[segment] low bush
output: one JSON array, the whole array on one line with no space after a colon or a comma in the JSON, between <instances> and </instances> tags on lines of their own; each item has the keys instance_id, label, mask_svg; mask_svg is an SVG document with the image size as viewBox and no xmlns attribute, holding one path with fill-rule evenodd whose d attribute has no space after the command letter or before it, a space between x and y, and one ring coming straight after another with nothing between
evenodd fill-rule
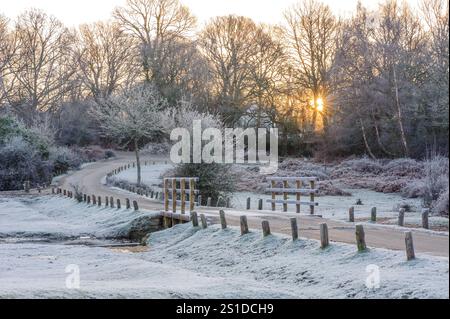
<instances>
[{"instance_id":1,"label":"low bush","mask_svg":"<svg viewBox=\"0 0 450 319\"><path fill-rule=\"evenodd\" d=\"M383 170L383 166L381 162L376 160L371 159L366 157L365 157L358 159L354 159L343 161L339 166L343 168L348 168L355 172L366 174L378 174L382 172Z\"/></svg>"},{"instance_id":2,"label":"low bush","mask_svg":"<svg viewBox=\"0 0 450 319\"><path fill-rule=\"evenodd\" d=\"M390 176L403 176L411 178L419 178L423 176L424 164L413 159L407 158L401 158L399 159L391 160L384 165L383 170L383 174Z\"/></svg>"},{"instance_id":3,"label":"low bush","mask_svg":"<svg viewBox=\"0 0 450 319\"><path fill-rule=\"evenodd\" d=\"M426 205L430 205L433 201L437 200L444 191L449 188L449 162L448 158L439 156L426 161L424 165L424 193L423 198Z\"/></svg>"},{"instance_id":4,"label":"low bush","mask_svg":"<svg viewBox=\"0 0 450 319\"><path fill-rule=\"evenodd\" d=\"M65 147L51 147L50 150L49 160L53 163L53 167L55 172L65 172L71 169L78 169L82 163L80 156L71 150Z\"/></svg>"},{"instance_id":5,"label":"low bush","mask_svg":"<svg viewBox=\"0 0 450 319\"><path fill-rule=\"evenodd\" d=\"M107 185L115 187L122 189L127 190L135 188L135 190L140 189L145 192L147 191L150 192L155 190L150 186L143 183L139 184L127 181L119 178L115 176L107 176L106 181Z\"/></svg>"},{"instance_id":6,"label":"low bush","mask_svg":"<svg viewBox=\"0 0 450 319\"><path fill-rule=\"evenodd\" d=\"M442 215L448 217L449 217L449 188L447 187L440 195L437 200L433 203L432 208L432 212L435 214Z\"/></svg>"},{"instance_id":7,"label":"low bush","mask_svg":"<svg viewBox=\"0 0 450 319\"><path fill-rule=\"evenodd\" d=\"M16 190L23 189L23 183L28 180L32 182L32 186L50 183L52 177L53 167L52 162L43 158L42 155L38 149L20 136L14 136L1 145L0 143L0 190Z\"/></svg>"},{"instance_id":8,"label":"low bush","mask_svg":"<svg viewBox=\"0 0 450 319\"><path fill-rule=\"evenodd\" d=\"M203 163L201 164L180 164L170 171L165 173L166 177L173 176L198 177L199 181L195 186L199 190L203 200L206 204L207 197L211 197L213 202L217 202L218 200L225 201L230 197L235 190L236 181L234 176L232 173L230 165L219 164L215 163L207 164Z\"/></svg>"},{"instance_id":9,"label":"low bush","mask_svg":"<svg viewBox=\"0 0 450 319\"><path fill-rule=\"evenodd\" d=\"M171 145L168 143L149 143L141 150L141 154L144 155L154 155L152 156L159 155L167 155L170 153Z\"/></svg>"},{"instance_id":10,"label":"low bush","mask_svg":"<svg viewBox=\"0 0 450 319\"><path fill-rule=\"evenodd\" d=\"M329 179L330 172L326 165L318 164L311 161L298 159L286 159L279 164L277 175L282 176L298 176L309 177L313 176L318 178L320 180L325 180Z\"/></svg>"}]
</instances>

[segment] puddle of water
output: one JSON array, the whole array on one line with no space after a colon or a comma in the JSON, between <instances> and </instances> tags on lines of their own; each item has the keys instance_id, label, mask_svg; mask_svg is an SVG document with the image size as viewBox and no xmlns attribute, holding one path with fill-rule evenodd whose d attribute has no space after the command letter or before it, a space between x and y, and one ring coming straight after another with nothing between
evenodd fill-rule
<instances>
[{"instance_id":1,"label":"puddle of water","mask_svg":"<svg viewBox=\"0 0 450 319\"><path fill-rule=\"evenodd\" d=\"M8 237L0 238L0 244L22 244L27 243L44 244L42 243L49 244L78 245L82 246L95 247L103 247L107 248L116 247L131 247L138 246L141 244L127 240L109 239L99 239L94 237L82 236L82 237L70 239L65 238L60 240L42 237Z\"/></svg>"}]
</instances>

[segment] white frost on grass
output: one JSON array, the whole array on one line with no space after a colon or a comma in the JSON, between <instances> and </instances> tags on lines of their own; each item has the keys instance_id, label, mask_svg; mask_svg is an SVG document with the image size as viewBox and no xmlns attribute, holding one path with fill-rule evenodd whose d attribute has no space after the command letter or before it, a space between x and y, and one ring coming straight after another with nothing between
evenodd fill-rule
<instances>
[{"instance_id":1,"label":"white frost on grass","mask_svg":"<svg viewBox=\"0 0 450 319\"><path fill-rule=\"evenodd\" d=\"M81 203L58 196L44 196L42 197L30 198L26 199L0 198L0 238L5 237L29 237L38 236L49 238L58 239L70 237L89 236L93 236L101 238L122 236L132 221L139 217L157 214L150 212L141 212L137 213L131 209L123 209L99 207L91 204Z\"/></svg>"},{"instance_id":2,"label":"white frost on grass","mask_svg":"<svg viewBox=\"0 0 450 319\"><path fill-rule=\"evenodd\" d=\"M421 255L414 261L406 262L404 253L378 249L372 249L364 253L356 253L353 245L331 243L331 247L321 250L317 241L303 239L293 242L285 236L273 235L263 239L259 230L241 237L235 228L223 230L214 225L204 229L194 229L189 223L156 233L152 233L148 242L149 251L137 253L123 253L103 248L33 244L0 244L0 298L30 297L35 298L57 297L100 298L307 298L449 298L448 278L449 264L448 259ZM76 263L80 268L80 289L65 289L65 266ZM380 289L370 289L366 287L366 267L373 264L380 268Z\"/></svg>"},{"instance_id":3,"label":"white frost on grass","mask_svg":"<svg viewBox=\"0 0 450 319\"><path fill-rule=\"evenodd\" d=\"M152 187L156 189L161 185L162 181L161 175L166 171L174 167L172 164L155 163L154 165L150 163L149 165L142 165L141 167L142 183L148 186ZM115 175L115 178L127 181L131 183L136 183L137 175L137 168L129 168Z\"/></svg>"}]
</instances>

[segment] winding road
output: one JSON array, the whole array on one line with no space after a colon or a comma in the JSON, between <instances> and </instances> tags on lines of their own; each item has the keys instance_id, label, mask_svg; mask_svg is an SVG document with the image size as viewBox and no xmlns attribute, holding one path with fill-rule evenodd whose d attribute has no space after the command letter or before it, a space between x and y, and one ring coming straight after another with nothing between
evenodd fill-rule
<instances>
[{"instance_id":1,"label":"winding road","mask_svg":"<svg viewBox=\"0 0 450 319\"><path fill-rule=\"evenodd\" d=\"M272 233L291 234L289 218L297 217L300 237L319 239L319 224L328 223L330 241L355 244L355 224L312 216L280 212L248 210L244 211L239 211L231 209L225 209L228 225L239 226L239 216L247 215L249 227L255 229L261 229L261 220L269 220ZM59 183L60 188L71 189L71 185L77 184L82 187L84 193L105 197L110 196L123 199L128 198L138 201L140 209L158 211L162 210L163 204L155 200L106 186L102 182L107 173L120 166L132 162L134 158L132 153L118 152L116 158L90 164L68 176L62 177ZM367 246L372 247L400 250L405 250L405 230L412 230L414 243L416 254L424 253L437 256L449 257L449 235L445 234L422 230L364 224ZM199 207L197 211L205 214L210 222L219 223L219 209L210 207ZM162 158L143 156L142 161L165 160ZM316 208L317 214L320 214L320 206Z\"/></svg>"}]
</instances>

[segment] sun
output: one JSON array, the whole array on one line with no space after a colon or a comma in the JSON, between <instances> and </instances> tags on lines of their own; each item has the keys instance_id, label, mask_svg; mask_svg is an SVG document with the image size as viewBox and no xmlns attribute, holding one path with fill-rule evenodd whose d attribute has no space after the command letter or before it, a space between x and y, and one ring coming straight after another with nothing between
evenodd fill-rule
<instances>
[{"instance_id":1,"label":"sun","mask_svg":"<svg viewBox=\"0 0 450 319\"><path fill-rule=\"evenodd\" d=\"M316 102L317 107L318 111L322 112L324 108L324 103L322 98L318 98Z\"/></svg>"},{"instance_id":2,"label":"sun","mask_svg":"<svg viewBox=\"0 0 450 319\"><path fill-rule=\"evenodd\" d=\"M315 108L316 107L319 112L322 112L324 109L324 102L322 98L320 96L314 103L314 99L313 98L310 102L311 107Z\"/></svg>"}]
</instances>

